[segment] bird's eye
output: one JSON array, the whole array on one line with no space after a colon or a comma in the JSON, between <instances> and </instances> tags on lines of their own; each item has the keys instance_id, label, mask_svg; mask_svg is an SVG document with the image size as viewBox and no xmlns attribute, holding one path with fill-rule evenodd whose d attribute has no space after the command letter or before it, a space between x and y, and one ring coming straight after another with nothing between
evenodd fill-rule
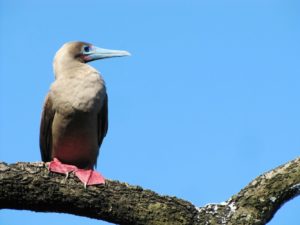
<instances>
[{"instance_id":1,"label":"bird's eye","mask_svg":"<svg viewBox=\"0 0 300 225\"><path fill-rule=\"evenodd\" d=\"M90 47L88 46L86 46L82 49L84 49L84 52L89 52L90 51Z\"/></svg>"}]
</instances>

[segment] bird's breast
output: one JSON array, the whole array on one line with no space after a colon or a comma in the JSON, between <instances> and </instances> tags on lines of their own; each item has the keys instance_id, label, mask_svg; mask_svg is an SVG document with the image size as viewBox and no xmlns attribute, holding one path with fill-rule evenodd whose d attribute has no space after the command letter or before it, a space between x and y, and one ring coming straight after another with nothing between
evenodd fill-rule
<instances>
[{"instance_id":1,"label":"bird's breast","mask_svg":"<svg viewBox=\"0 0 300 225\"><path fill-rule=\"evenodd\" d=\"M73 111L87 112L96 111L100 110L103 104L103 100L106 94L106 90L104 82L102 78L97 73L93 73L82 77L74 77L62 78L58 79L52 84L50 93L53 100L55 99L54 103L54 107L56 111L63 113L63 112L70 113Z\"/></svg>"}]
</instances>

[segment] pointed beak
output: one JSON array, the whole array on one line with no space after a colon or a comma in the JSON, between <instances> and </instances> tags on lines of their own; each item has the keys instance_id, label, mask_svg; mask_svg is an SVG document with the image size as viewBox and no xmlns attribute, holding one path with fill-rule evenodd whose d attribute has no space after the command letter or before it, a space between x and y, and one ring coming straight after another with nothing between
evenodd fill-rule
<instances>
[{"instance_id":1,"label":"pointed beak","mask_svg":"<svg viewBox=\"0 0 300 225\"><path fill-rule=\"evenodd\" d=\"M120 50L112 50L108 49L100 48L93 46L92 52L87 56L86 57L87 60L90 61L107 58L115 57L130 56L130 53L126 51Z\"/></svg>"}]
</instances>

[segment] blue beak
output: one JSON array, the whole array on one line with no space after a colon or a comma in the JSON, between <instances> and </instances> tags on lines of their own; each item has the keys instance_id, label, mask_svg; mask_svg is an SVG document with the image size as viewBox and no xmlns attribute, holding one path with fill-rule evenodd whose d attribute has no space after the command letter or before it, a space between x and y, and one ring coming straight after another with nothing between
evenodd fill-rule
<instances>
[{"instance_id":1,"label":"blue beak","mask_svg":"<svg viewBox=\"0 0 300 225\"><path fill-rule=\"evenodd\" d=\"M87 61L91 61L101 59L115 57L130 56L130 53L126 51L120 50L112 50L108 49L100 48L94 46L93 45L91 50L87 55L86 53L85 59L86 57Z\"/></svg>"}]
</instances>

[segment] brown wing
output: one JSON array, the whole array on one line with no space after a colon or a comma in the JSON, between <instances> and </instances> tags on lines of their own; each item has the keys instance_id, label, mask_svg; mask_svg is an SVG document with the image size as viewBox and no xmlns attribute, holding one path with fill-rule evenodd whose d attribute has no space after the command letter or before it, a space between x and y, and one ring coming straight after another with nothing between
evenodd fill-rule
<instances>
[{"instance_id":1,"label":"brown wing","mask_svg":"<svg viewBox=\"0 0 300 225\"><path fill-rule=\"evenodd\" d=\"M45 100L45 101L42 114L40 129L40 149L42 160L46 162L51 161L52 140L52 124L55 113L55 112L52 107L52 101L49 94L48 94Z\"/></svg>"},{"instance_id":2,"label":"brown wing","mask_svg":"<svg viewBox=\"0 0 300 225\"><path fill-rule=\"evenodd\" d=\"M98 143L99 149L101 145L103 140L106 135L108 128L108 99L107 95L105 95L104 102L101 110L100 111L98 115Z\"/></svg>"}]
</instances>

